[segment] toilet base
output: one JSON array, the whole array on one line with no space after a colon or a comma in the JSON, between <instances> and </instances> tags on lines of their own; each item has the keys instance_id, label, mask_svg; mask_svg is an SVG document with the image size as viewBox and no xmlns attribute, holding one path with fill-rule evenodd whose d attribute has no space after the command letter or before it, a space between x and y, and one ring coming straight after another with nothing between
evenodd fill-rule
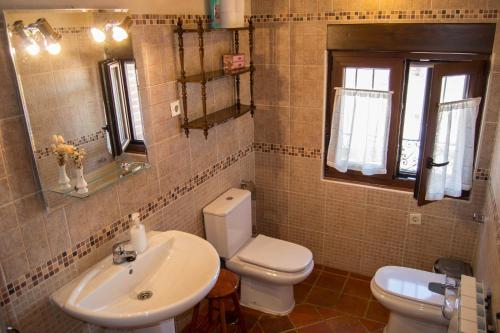
<instances>
[{"instance_id":1,"label":"toilet base","mask_svg":"<svg viewBox=\"0 0 500 333\"><path fill-rule=\"evenodd\" d=\"M423 333L421 332L430 333L447 333L449 327L442 325L436 323L423 321L412 318L393 312L391 312L390 315L389 320L384 330L384 333Z\"/></svg>"},{"instance_id":2,"label":"toilet base","mask_svg":"<svg viewBox=\"0 0 500 333\"><path fill-rule=\"evenodd\" d=\"M241 281L241 292L240 305L266 313L276 315L287 315L292 311L295 305L293 285L281 285L271 284L254 278L242 276Z\"/></svg>"}]
</instances>

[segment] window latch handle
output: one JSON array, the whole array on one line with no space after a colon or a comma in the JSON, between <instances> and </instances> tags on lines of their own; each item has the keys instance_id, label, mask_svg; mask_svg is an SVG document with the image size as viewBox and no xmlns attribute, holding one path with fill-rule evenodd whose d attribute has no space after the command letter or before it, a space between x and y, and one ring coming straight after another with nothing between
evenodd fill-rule
<instances>
[{"instance_id":1,"label":"window latch handle","mask_svg":"<svg viewBox=\"0 0 500 333\"><path fill-rule=\"evenodd\" d=\"M434 158L429 157L427 160L427 165L425 166L429 169L432 169L434 167L442 167L446 166L450 163L449 161L441 163L435 163L433 159Z\"/></svg>"}]
</instances>

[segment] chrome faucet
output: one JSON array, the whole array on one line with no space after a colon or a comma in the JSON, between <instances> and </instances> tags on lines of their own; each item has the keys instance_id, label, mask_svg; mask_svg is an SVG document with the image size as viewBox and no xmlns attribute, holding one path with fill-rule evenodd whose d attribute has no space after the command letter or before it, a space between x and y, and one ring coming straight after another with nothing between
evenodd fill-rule
<instances>
[{"instance_id":1,"label":"chrome faucet","mask_svg":"<svg viewBox=\"0 0 500 333\"><path fill-rule=\"evenodd\" d=\"M137 252L135 251L131 251L125 250L123 245L129 241L124 241L114 244L112 248L113 260L113 264L121 264L124 262L131 262L135 260L137 256Z\"/></svg>"}]
</instances>

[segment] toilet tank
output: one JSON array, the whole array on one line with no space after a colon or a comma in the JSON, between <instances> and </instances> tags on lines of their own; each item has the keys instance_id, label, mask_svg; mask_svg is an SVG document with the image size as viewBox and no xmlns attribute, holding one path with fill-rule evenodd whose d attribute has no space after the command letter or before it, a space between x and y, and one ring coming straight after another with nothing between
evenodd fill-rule
<instances>
[{"instance_id":1,"label":"toilet tank","mask_svg":"<svg viewBox=\"0 0 500 333\"><path fill-rule=\"evenodd\" d=\"M252 232L251 201L251 193L246 190L232 188L220 196L208 205L203 208L204 220L206 235L207 240L216 248L220 257L229 259L251 238Z\"/></svg>"}]
</instances>

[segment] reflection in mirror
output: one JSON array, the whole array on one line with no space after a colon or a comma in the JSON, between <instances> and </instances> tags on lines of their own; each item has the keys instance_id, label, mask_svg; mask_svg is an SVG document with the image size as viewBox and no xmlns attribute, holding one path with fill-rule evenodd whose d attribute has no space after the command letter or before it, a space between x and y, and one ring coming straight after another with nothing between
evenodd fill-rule
<instances>
[{"instance_id":1,"label":"reflection in mirror","mask_svg":"<svg viewBox=\"0 0 500 333\"><path fill-rule=\"evenodd\" d=\"M122 165L144 165L147 160L138 82L130 32L132 21L125 10L8 10L4 12L12 55L40 183L48 206L52 207L63 203L66 196L84 197L107 186L141 168L124 169ZM77 176L82 173L88 185L88 190L76 195ZM53 152L53 135L60 144L64 139L57 160ZM74 151L83 156L83 167L77 162ZM64 183L63 171L69 178L69 183Z\"/></svg>"}]
</instances>

